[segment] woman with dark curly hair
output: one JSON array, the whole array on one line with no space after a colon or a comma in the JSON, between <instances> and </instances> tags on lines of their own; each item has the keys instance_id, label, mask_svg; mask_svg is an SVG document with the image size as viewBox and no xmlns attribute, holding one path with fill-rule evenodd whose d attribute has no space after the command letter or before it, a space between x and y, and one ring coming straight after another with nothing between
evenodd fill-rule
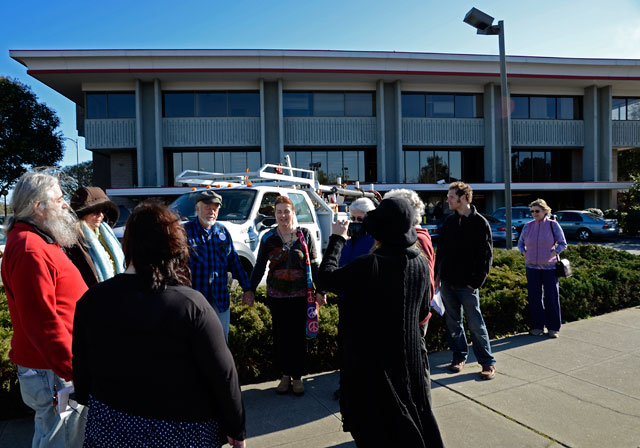
<instances>
[{"instance_id":1,"label":"woman with dark curly hair","mask_svg":"<svg viewBox=\"0 0 640 448\"><path fill-rule=\"evenodd\" d=\"M127 222L123 243L127 268L125 272L97 285L85 294L77 304L73 332L73 378L78 402L89 405L84 447L129 447L144 442L145 446L166 447L204 446L219 447L227 441L234 447L245 447L245 415L234 361L227 347L220 321L201 293L190 288L191 282L187 261L189 255L185 232L177 217L159 203L145 202L135 208Z\"/></svg>"}]
</instances>

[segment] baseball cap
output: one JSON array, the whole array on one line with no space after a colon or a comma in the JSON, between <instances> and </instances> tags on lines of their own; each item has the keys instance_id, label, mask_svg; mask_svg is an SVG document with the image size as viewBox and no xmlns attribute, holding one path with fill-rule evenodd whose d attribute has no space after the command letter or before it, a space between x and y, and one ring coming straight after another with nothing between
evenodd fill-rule
<instances>
[{"instance_id":1,"label":"baseball cap","mask_svg":"<svg viewBox=\"0 0 640 448\"><path fill-rule=\"evenodd\" d=\"M206 190L201 193L196 200L196 203L201 202L203 202L207 204L212 204L216 203L221 204L222 202L222 197L218 194L215 192L210 190Z\"/></svg>"}]
</instances>

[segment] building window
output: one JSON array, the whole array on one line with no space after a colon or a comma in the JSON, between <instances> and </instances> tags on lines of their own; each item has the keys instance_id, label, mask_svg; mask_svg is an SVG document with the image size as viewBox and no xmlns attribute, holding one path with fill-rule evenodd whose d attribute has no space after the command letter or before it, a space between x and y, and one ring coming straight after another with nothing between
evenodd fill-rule
<instances>
[{"instance_id":1,"label":"building window","mask_svg":"<svg viewBox=\"0 0 640 448\"><path fill-rule=\"evenodd\" d=\"M483 169L482 150L475 149L461 150L405 149L404 153L405 183L434 183L441 181L448 183L460 180L467 182L483 182Z\"/></svg>"},{"instance_id":2,"label":"building window","mask_svg":"<svg viewBox=\"0 0 640 448\"><path fill-rule=\"evenodd\" d=\"M531 96L515 95L511 97L511 119L518 119L578 120L582 119L582 97L538 96Z\"/></svg>"},{"instance_id":3,"label":"building window","mask_svg":"<svg viewBox=\"0 0 640 448\"><path fill-rule=\"evenodd\" d=\"M571 161L571 150L564 150L542 151L531 151L521 150L512 152L512 181L517 182L567 182L571 181L572 166Z\"/></svg>"},{"instance_id":4,"label":"building window","mask_svg":"<svg viewBox=\"0 0 640 448\"><path fill-rule=\"evenodd\" d=\"M221 173L231 173L244 172L248 169L253 172L261 167L261 155L259 150L252 151L242 150L235 150L233 151L186 152L186 151L172 153L172 163L173 181L177 175L186 170L203 171Z\"/></svg>"},{"instance_id":5,"label":"building window","mask_svg":"<svg viewBox=\"0 0 640 448\"><path fill-rule=\"evenodd\" d=\"M640 120L640 98L612 98L612 120Z\"/></svg>"},{"instance_id":6,"label":"building window","mask_svg":"<svg viewBox=\"0 0 640 448\"><path fill-rule=\"evenodd\" d=\"M433 94L411 93L402 93L402 117L409 117L451 118L479 118L483 116L482 105L482 95L476 94Z\"/></svg>"},{"instance_id":7,"label":"building window","mask_svg":"<svg viewBox=\"0 0 640 448\"><path fill-rule=\"evenodd\" d=\"M339 176L343 183L359 181L360 182L375 182L376 176L375 150L341 150L311 149L309 150L298 150L285 152L285 155L289 155L292 165L298 168L309 169L313 169L317 171L317 177L320 183L331 184L336 184Z\"/></svg>"},{"instance_id":8,"label":"building window","mask_svg":"<svg viewBox=\"0 0 640 448\"><path fill-rule=\"evenodd\" d=\"M164 99L163 104L163 115L166 117L256 117L260 116L260 92L220 91L213 92L165 92L163 95Z\"/></svg>"},{"instance_id":9,"label":"building window","mask_svg":"<svg viewBox=\"0 0 640 448\"><path fill-rule=\"evenodd\" d=\"M370 92L283 92L283 117L290 117L370 117L374 116L374 94Z\"/></svg>"},{"instance_id":10,"label":"building window","mask_svg":"<svg viewBox=\"0 0 640 448\"><path fill-rule=\"evenodd\" d=\"M107 119L130 118L135 118L135 93L86 93L86 119Z\"/></svg>"}]
</instances>

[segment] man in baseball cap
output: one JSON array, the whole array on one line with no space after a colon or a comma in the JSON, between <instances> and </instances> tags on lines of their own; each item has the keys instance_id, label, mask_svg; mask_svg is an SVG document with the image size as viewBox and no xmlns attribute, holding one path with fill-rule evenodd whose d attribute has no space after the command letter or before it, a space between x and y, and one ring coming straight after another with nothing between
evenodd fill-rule
<instances>
[{"instance_id":1,"label":"man in baseball cap","mask_svg":"<svg viewBox=\"0 0 640 448\"><path fill-rule=\"evenodd\" d=\"M230 323L230 301L227 278L228 271L239 282L244 292L243 300L253 302L253 294L248 276L243 267L236 251L229 231L221 224L216 222L222 202L222 196L211 190L205 190L197 197L195 205L197 217L185 224L190 252L189 264L192 276L192 287L202 293L215 310L222 323L227 341Z\"/></svg>"}]
</instances>

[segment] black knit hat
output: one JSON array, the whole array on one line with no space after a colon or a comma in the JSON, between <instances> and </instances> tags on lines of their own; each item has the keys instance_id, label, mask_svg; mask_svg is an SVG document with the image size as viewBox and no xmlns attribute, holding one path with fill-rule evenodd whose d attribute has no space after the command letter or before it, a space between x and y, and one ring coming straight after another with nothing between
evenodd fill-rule
<instances>
[{"instance_id":1,"label":"black knit hat","mask_svg":"<svg viewBox=\"0 0 640 448\"><path fill-rule=\"evenodd\" d=\"M367 232L376 240L386 245L400 247L408 247L414 244L417 239L417 235L414 225L414 209L406 199L398 197L393 197L382 200L380 204L376 209L369 212L364 220L364 225Z\"/></svg>"},{"instance_id":2,"label":"black knit hat","mask_svg":"<svg viewBox=\"0 0 640 448\"><path fill-rule=\"evenodd\" d=\"M71 207L79 218L94 212L101 211L105 214L105 219L110 225L114 225L120 214L119 209L115 203L111 201L100 187L80 187L72 195L70 203Z\"/></svg>"}]
</instances>

